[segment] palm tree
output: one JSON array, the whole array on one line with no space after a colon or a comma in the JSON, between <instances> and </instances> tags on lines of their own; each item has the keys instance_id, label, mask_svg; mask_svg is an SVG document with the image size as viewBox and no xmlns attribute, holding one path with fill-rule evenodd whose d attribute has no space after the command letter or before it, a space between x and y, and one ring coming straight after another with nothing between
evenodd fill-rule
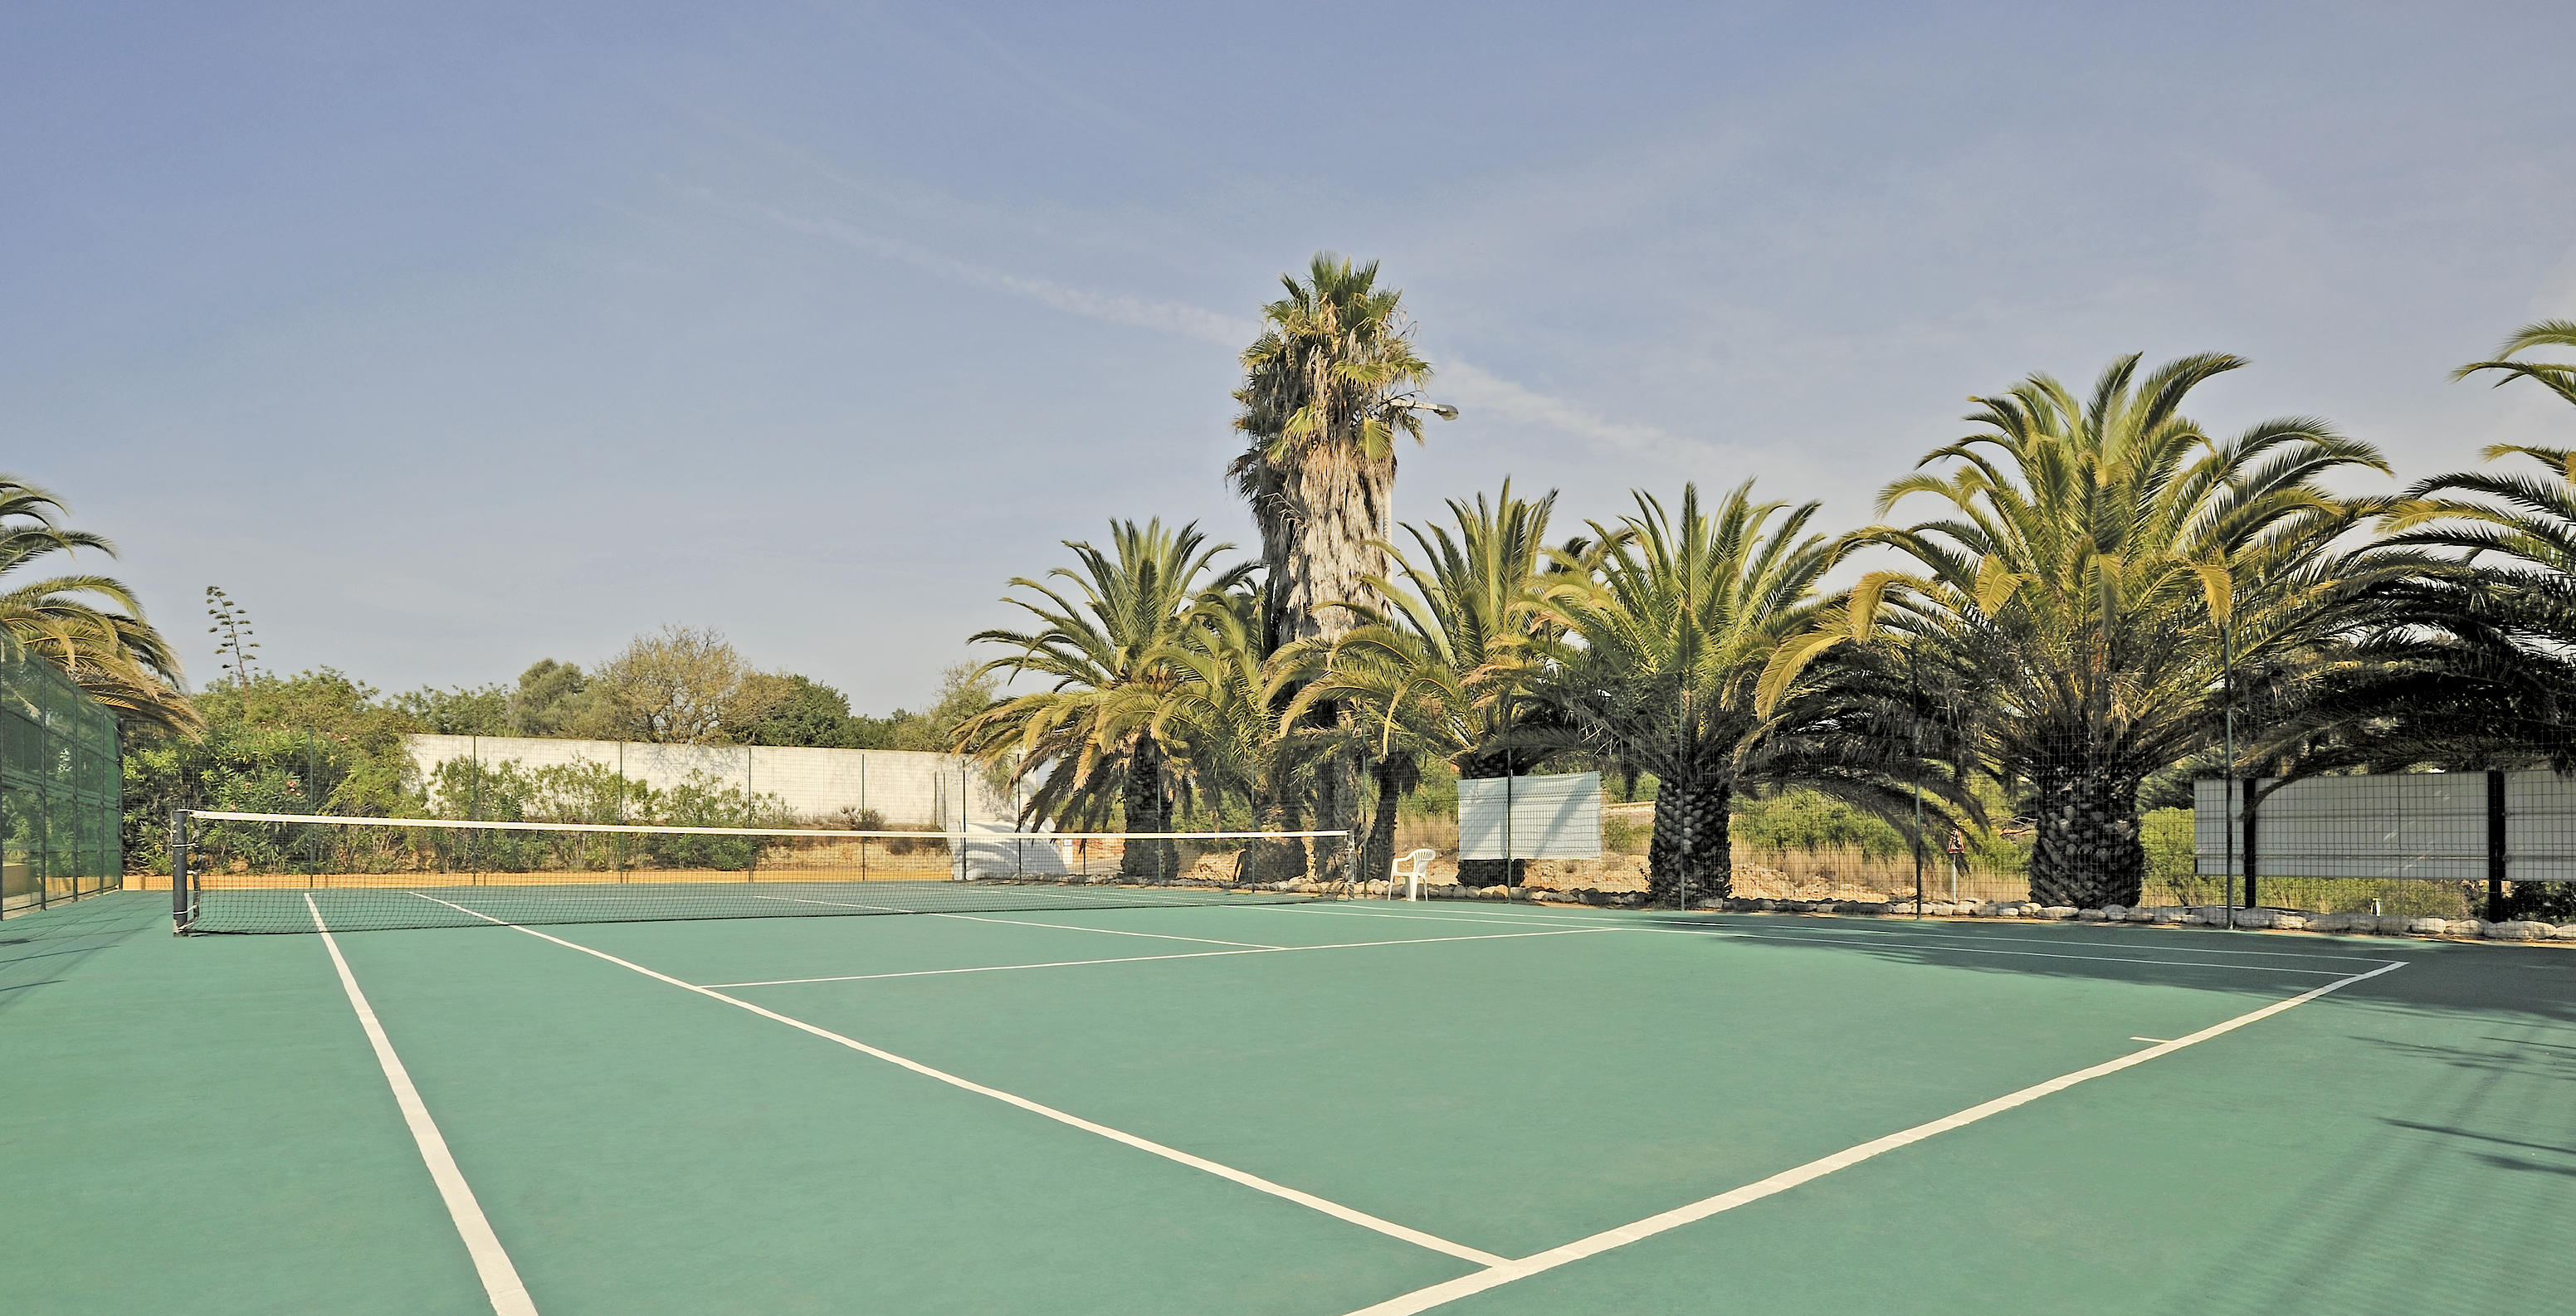
<instances>
[{"instance_id":1,"label":"palm tree","mask_svg":"<svg viewBox=\"0 0 2576 1316\"><path fill-rule=\"evenodd\" d=\"M193 736L203 730L203 719L179 690L182 678L179 661L166 641L146 619L134 591L112 577L82 573L25 582L0 593L0 631L12 652L32 652L57 666L129 728L148 727ZM0 476L0 579L48 553L93 549L113 557L113 544L97 534L63 528L58 517L69 511L52 493L10 477Z\"/></svg>"},{"instance_id":2,"label":"palm tree","mask_svg":"<svg viewBox=\"0 0 2576 1316\"><path fill-rule=\"evenodd\" d=\"M1272 654L1300 641L1332 642L1359 622L1350 605L1374 604L1368 578L1382 575L1398 432L1421 438L1421 419L1408 393L1430 380L1432 369L1416 355L1401 310L1402 291L1377 287L1378 264L1357 266L1329 251L1313 256L1305 282L1284 274L1285 297L1264 307L1265 331L1242 355L1247 380L1234 394L1242 409L1235 423L1249 444L1228 468L1260 527L1267 594L1263 650ZM1327 757L1314 774L1316 820L1326 828L1348 827L1356 814L1353 770ZM1328 702L1311 705L1318 727L1339 722L1339 710Z\"/></svg>"},{"instance_id":3,"label":"palm tree","mask_svg":"<svg viewBox=\"0 0 2576 1316\"><path fill-rule=\"evenodd\" d=\"M1529 684L1561 651L1562 626L1548 606L1547 584L1558 573L1544 539L1556 493L1532 501L1516 498L1506 479L1496 500L1448 501L1456 528L1404 526L1421 556L1419 565L1394 544L1380 545L1397 569L1366 581L1386 610L1362 604L1355 610L1364 622L1329 647L1329 660L1300 691L1292 722L1306 704L1334 700L1350 710L1346 731L1372 766L1378 798L1362 854L1362 872L1382 876L1392 863L1395 814L1402 798L1419 785L1422 762L1436 757L1470 780L1505 775L1512 765L1511 731L1532 711ZM1474 886L1508 879L1499 860L1464 860L1461 879ZM1577 540L1562 552L1579 557L1585 545Z\"/></svg>"},{"instance_id":4,"label":"palm tree","mask_svg":"<svg viewBox=\"0 0 2576 1316\"><path fill-rule=\"evenodd\" d=\"M2035 901L2084 907L2137 903L2146 866L2138 812L2141 783L2217 740L2227 657L2273 686L2299 679L2358 622L2355 599L2396 569L2339 551L2336 541L2388 505L2385 500L2339 498L2318 486L2319 477L2346 468L2388 471L2378 452L2310 417L2265 421L2222 444L2180 411L2192 387L2246 363L2230 355L2202 354L2178 359L2139 379L2136 354L2114 360L2082 403L2053 378L2036 374L2005 396L1975 399L1977 432L1935 451L1879 496L1880 515L1915 493L1947 502L1944 519L1855 531L1848 542L1892 546L1919 570L1873 579L1867 604L1886 599L1886 624L1968 698L1982 726L1984 768L2011 789L2027 787L2038 832L2029 875ZM1920 469L1942 460L1960 463L1947 478Z\"/></svg>"},{"instance_id":5,"label":"palm tree","mask_svg":"<svg viewBox=\"0 0 2576 1316\"><path fill-rule=\"evenodd\" d=\"M1250 576L1249 563L1215 570L1214 559L1234 546L1208 543L1193 523L1171 531L1154 522L1112 522L1109 551L1068 540L1081 565L1049 573L1073 583L1078 600L1039 581L1016 577L1011 583L1040 597L1006 599L1037 617L1034 631L985 630L969 640L1014 646L1019 652L986 662L977 673L1033 674L1052 683L1047 688L1007 700L959 725L954 747L989 765L1007 765L1015 780L1040 775L1023 816L1097 826L1117 807L1128 832L1168 832L1174 805L1175 767L1165 727L1169 703L1188 673L1173 660L1188 617L1206 595L1231 590ZM1171 876L1178 858L1172 843L1167 840L1125 846L1120 871L1130 877Z\"/></svg>"},{"instance_id":6,"label":"palm tree","mask_svg":"<svg viewBox=\"0 0 2576 1316\"><path fill-rule=\"evenodd\" d=\"M1749 482L1732 490L1712 515L1702 511L1696 485L1686 485L1677 517L1649 494L1635 494L1638 511L1614 528L1596 524L1598 579L1557 582L1549 591L1553 613L1583 644L1570 663L1548 683L1548 697L1586 745L1627 772L1652 772L1659 780L1650 852L1649 899L1659 904L1731 893L1730 812L1737 791L1779 779L1760 762L1766 744L1787 731L1776 716L1784 706L1808 707L1808 692L1783 676L1805 647L1799 637L1820 614L1815 584L1837 561L1838 549L1822 535L1801 535L1820 504L1754 503Z\"/></svg>"},{"instance_id":7,"label":"palm tree","mask_svg":"<svg viewBox=\"0 0 2576 1316\"><path fill-rule=\"evenodd\" d=\"M2349 661L2295 704L2265 748L2307 772L2351 766L2392 770L2423 763L2471 770L2543 763L2562 772L2576 771L2576 576L2576 449L2499 443L2482 450L2483 459L2525 458L2534 469L2459 472L2430 477L2411 486L2379 525L2389 535L2371 550L2373 558L2413 569L2369 591L2375 622ZM2489 370L2535 380L2576 404L2576 366L2511 359L2533 346L2576 346L2576 322L2555 320L2526 325L2505 341L2495 358L2455 370L2455 380Z\"/></svg>"}]
</instances>

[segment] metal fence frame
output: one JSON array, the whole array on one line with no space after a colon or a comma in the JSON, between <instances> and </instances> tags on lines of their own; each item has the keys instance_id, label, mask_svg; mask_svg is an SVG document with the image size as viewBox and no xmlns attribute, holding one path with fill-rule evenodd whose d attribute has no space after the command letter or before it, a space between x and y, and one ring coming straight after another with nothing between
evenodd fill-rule
<instances>
[{"instance_id":1,"label":"metal fence frame","mask_svg":"<svg viewBox=\"0 0 2576 1316\"><path fill-rule=\"evenodd\" d=\"M31 912L123 886L120 820L122 771L116 718L52 663L21 648L15 654L0 654L0 917Z\"/></svg>"}]
</instances>

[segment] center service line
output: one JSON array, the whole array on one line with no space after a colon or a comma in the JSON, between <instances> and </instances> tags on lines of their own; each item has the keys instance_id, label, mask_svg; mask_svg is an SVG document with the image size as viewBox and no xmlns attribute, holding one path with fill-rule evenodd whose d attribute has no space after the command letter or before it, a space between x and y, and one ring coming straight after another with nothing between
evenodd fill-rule
<instances>
[{"instance_id":1,"label":"center service line","mask_svg":"<svg viewBox=\"0 0 2576 1316\"><path fill-rule=\"evenodd\" d=\"M2225 1021L2179 1039L2036 1084L1942 1118L1837 1152L1736 1189L1539 1253L1356 1310L1347 1316L1408 1316L1677 1228L1785 1191L1895 1149L1960 1128L2093 1079L2115 1073L2259 1021L2351 985L2405 966L2402 960L2336 981Z\"/></svg>"}]
</instances>

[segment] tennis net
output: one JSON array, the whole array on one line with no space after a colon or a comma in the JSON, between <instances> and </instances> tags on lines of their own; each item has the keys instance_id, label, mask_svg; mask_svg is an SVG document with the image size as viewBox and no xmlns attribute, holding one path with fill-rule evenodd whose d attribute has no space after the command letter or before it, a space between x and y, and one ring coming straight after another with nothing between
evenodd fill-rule
<instances>
[{"instance_id":1,"label":"tennis net","mask_svg":"<svg viewBox=\"0 0 2576 1316\"><path fill-rule=\"evenodd\" d=\"M179 814L173 835L173 919L183 933L265 933L763 917L1023 911L1058 908L1294 902L1349 894L1340 858L1349 850L1345 831L1153 833L1018 832L974 824L945 831L710 827L378 818L193 811ZM1308 875L1318 866L1334 869L1328 881Z\"/></svg>"}]
</instances>

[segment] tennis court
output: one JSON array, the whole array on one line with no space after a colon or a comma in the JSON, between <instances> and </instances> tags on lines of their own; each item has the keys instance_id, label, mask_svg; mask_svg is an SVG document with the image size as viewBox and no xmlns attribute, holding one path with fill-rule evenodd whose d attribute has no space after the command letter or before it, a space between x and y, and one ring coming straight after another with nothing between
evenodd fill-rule
<instances>
[{"instance_id":1,"label":"tennis court","mask_svg":"<svg viewBox=\"0 0 2576 1316\"><path fill-rule=\"evenodd\" d=\"M654 1313L759 1312L1195 1313L1938 1312L2478 1312L2563 1308L2576 1284L2564 1223L2576 1214L2576 955L2553 949L2146 928L1412 905L1389 901L447 928L268 937L168 936L168 895L134 892L8 922L0 936L0 1127L12 1224L0 1246L0 1305L13 1312Z\"/></svg>"}]
</instances>

